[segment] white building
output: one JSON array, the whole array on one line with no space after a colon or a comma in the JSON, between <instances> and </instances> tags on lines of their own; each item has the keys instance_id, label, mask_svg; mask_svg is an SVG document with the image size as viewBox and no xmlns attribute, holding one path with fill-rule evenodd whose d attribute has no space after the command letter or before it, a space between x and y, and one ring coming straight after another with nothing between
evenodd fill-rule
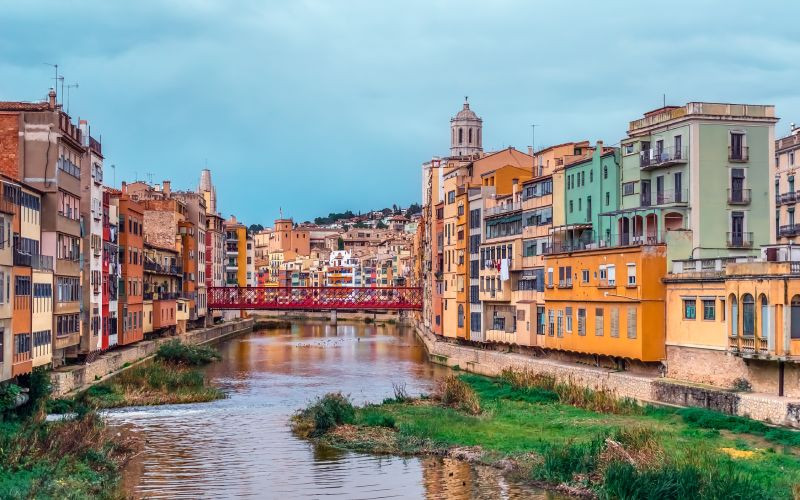
<instances>
[{"instance_id":1,"label":"white building","mask_svg":"<svg viewBox=\"0 0 800 500\"><path fill-rule=\"evenodd\" d=\"M86 153L83 157L80 174L81 184L81 197L80 208L84 226L82 242L83 251L82 272L82 326L80 350L83 354L102 349L103 327L102 307L103 301L103 183L103 159L100 142L91 136L87 120L80 120L79 124L84 142Z\"/></svg>"},{"instance_id":2,"label":"white building","mask_svg":"<svg viewBox=\"0 0 800 500\"><path fill-rule=\"evenodd\" d=\"M352 257L349 251L343 250L337 250L331 252L325 271L325 286L334 287L350 287L361 286L361 280L359 259Z\"/></svg>"}]
</instances>

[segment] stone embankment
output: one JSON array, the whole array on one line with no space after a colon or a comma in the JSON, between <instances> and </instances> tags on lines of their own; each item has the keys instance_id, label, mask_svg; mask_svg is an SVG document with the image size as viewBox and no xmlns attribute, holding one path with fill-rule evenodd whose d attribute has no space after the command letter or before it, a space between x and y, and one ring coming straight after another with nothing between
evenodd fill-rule
<instances>
[{"instance_id":1,"label":"stone embankment","mask_svg":"<svg viewBox=\"0 0 800 500\"><path fill-rule=\"evenodd\" d=\"M77 390L81 390L118 373L122 370L153 356L161 343L177 338L187 344L203 344L217 342L244 333L252 331L254 322L252 319L225 322L222 324L202 329L192 330L180 335L152 340L142 341L131 345L118 348L100 355L94 360L88 363L79 365L69 365L57 368L51 372L51 379L54 397L60 397Z\"/></svg>"},{"instance_id":2,"label":"stone embankment","mask_svg":"<svg viewBox=\"0 0 800 500\"><path fill-rule=\"evenodd\" d=\"M715 387L693 384L672 380L573 364L514 353L481 349L438 338L423 325L416 324L415 328L418 336L425 345L431 361L486 376L498 376L505 369L528 370L549 375L594 389L612 389L618 396L637 400L641 402L682 406L695 406L751 418L769 423L800 428L800 400L757 393L736 392Z\"/></svg>"}]
</instances>

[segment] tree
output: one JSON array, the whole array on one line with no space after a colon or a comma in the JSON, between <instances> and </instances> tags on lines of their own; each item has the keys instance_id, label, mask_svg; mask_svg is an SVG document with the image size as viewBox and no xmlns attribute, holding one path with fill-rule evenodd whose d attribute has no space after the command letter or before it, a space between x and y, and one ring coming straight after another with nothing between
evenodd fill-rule
<instances>
[{"instance_id":1,"label":"tree","mask_svg":"<svg viewBox=\"0 0 800 500\"><path fill-rule=\"evenodd\" d=\"M388 229L388 226L381 221L380 220L376 226L377 229Z\"/></svg>"},{"instance_id":2,"label":"tree","mask_svg":"<svg viewBox=\"0 0 800 500\"><path fill-rule=\"evenodd\" d=\"M406 217L410 217L412 215L423 212L422 211L422 209L421 205L417 203L412 203L408 208L405 213Z\"/></svg>"},{"instance_id":3,"label":"tree","mask_svg":"<svg viewBox=\"0 0 800 500\"><path fill-rule=\"evenodd\" d=\"M337 250L344 250L344 241L342 237L340 236L337 241Z\"/></svg>"},{"instance_id":4,"label":"tree","mask_svg":"<svg viewBox=\"0 0 800 500\"><path fill-rule=\"evenodd\" d=\"M251 224L248 229L249 232L253 233L264 230L264 226L260 224Z\"/></svg>"},{"instance_id":5,"label":"tree","mask_svg":"<svg viewBox=\"0 0 800 500\"><path fill-rule=\"evenodd\" d=\"M368 228L368 227L364 222L360 221L359 221L352 227L359 228Z\"/></svg>"}]
</instances>

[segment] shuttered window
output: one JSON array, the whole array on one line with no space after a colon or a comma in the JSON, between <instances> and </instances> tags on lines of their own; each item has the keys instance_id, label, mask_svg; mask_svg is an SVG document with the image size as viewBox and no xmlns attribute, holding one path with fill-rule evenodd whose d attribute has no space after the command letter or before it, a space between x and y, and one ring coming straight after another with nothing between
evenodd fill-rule
<instances>
[{"instance_id":1,"label":"shuttered window","mask_svg":"<svg viewBox=\"0 0 800 500\"><path fill-rule=\"evenodd\" d=\"M595 336L604 336L604 308L596 308L595 319Z\"/></svg>"},{"instance_id":2,"label":"shuttered window","mask_svg":"<svg viewBox=\"0 0 800 500\"><path fill-rule=\"evenodd\" d=\"M619 338L619 307L612 307L610 311L610 336L614 338Z\"/></svg>"},{"instance_id":3,"label":"shuttered window","mask_svg":"<svg viewBox=\"0 0 800 500\"><path fill-rule=\"evenodd\" d=\"M627 313L627 335L629 339L635 339L637 336L637 310L635 306L629 306Z\"/></svg>"},{"instance_id":4,"label":"shuttered window","mask_svg":"<svg viewBox=\"0 0 800 500\"><path fill-rule=\"evenodd\" d=\"M586 336L586 310L582 308L577 309L578 321L578 335L582 336Z\"/></svg>"}]
</instances>

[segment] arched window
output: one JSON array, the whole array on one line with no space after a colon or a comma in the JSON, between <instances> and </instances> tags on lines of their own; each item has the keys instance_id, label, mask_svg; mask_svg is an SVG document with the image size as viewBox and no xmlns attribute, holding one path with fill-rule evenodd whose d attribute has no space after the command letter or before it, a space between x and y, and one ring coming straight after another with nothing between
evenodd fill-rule
<instances>
[{"instance_id":1,"label":"arched window","mask_svg":"<svg viewBox=\"0 0 800 500\"><path fill-rule=\"evenodd\" d=\"M464 129L460 128L458 130L458 143L461 144L463 143L463 130Z\"/></svg>"},{"instance_id":2,"label":"arched window","mask_svg":"<svg viewBox=\"0 0 800 500\"><path fill-rule=\"evenodd\" d=\"M791 300L791 313L790 334L792 339L800 339L800 295L794 295Z\"/></svg>"},{"instance_id":3,"label":"arched window","mask_svg":"<svg viewBox=\"0 0 800 500\"><path fill-rule=\"evenodd\" d=\"M761 321L760 337L765 339L769 338L770 327L769 326L768 300L765 294L761 294L759 298L760 309Z\"/></svg>"},{"instance_id":4,"label":"arched window","mask_svg":"<svg viewBox=\"0 0 800 500\"><path fill-rule=\"evenodd\" d=\"M738 302L737 297L733 294L729 295L730 313L730 321L731 327L730 331L732 336L738 336Z\"/></svg>"},{"instance_id":5,"label":"arched window","mask_svg":"<svg viewBox=\"0 0 800 500\"><path fill-rule=\"evenodd\" d=\"M481 145L481 130L482 129L478 128L477 133L477 146L480 147Z\"/></svg>"},{"instance_id":6,"label":"arched window","mask_svg":"<svg viewBox=\"0 0 800 500\"><path fill-rule=\"evenodd\" d=\"M753 297L750 293L742 295L742 311L743 319L742 332L743 336L754 336L755 330L755 302Z\"/></svg>"},{"instance_id":7,"label":"arched window","mask_svg":"<svg viewBox=\"0 0 800 500\"><path fill-rule=\"evenodd\" d=\"M472 128L469 128L468 131L468 144L472 144L473 137Z\"/></svg>"}]
</instances>

